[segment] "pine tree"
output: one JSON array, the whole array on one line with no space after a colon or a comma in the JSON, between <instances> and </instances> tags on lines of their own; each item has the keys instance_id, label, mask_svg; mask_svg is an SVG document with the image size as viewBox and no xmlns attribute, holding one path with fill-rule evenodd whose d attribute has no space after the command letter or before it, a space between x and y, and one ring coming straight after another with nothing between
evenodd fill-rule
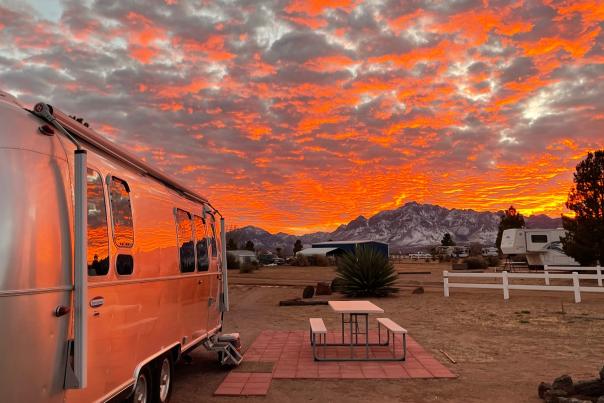
<instances>
[{"instance_id":1,"label":"pine tree","mask_svg":"<svg viewBox=\"0 0 604 403\"><path fill-rule=\"evenodd\" d=\"M297 239L294 244L293 251L294 256L295 256L297 252L303 249L303 246L301 240Z\"/></svg>"},{"instance_id":2,"label":"pine tree","mask_svg":"<svg viewBox=\"0 0 604 403\"><path fill-rule=\"evenodd\" d=\"M500 218L501 220L499 224L498 232L496 240L496 247L500 250L501 243L503 231L507 229L520 228L525 228L525 221L523 215L517 212L517 210L511 205Z\"/></svg>"},{"instance_id":3,"label":"pine tree","mask_svg":"<svg viewBox=\"0 0 604 403\"><path fill-rule=\"evenodd\" d=\"M253 251L255 250L255 246L253 242L250 240L248 240L245 245L244 249L246 250Z\"/></svg>"},{"instance_id":4,"label":"pine tree","mask_svg":"<svg viewBox=\"0 0 604 403\"><path fill-rule=\"evenodd\" d=\"M589 152L586 158L577 165L573 180L574 184L568 196L566 207L575 213L574 217L563 216L563 226L568 233L562 240L564 252L583 265L604 264L604 149L593 152Z\"/></svg>"},{"instance_id":5,"label":"pine tree","mask_svg":"<svg viewBox=\"0 0 604 403\"><path fill-rule=\"evenodd\" d=\"M233 238L229 238L227 242L227 250L235 250L237 249L237 245Z\"/></svg>"},{"instance_id":6,"label":"pine tree","mask_svg":"<svg viewBox=\"0 0 604 403\"><path fill-rule=\"evenodd\" d=\"M455 242L454 242L450 233L445 233L442 240L441 241L441 245L444 246L455 246Z\"/></svg>"}]
</instances>

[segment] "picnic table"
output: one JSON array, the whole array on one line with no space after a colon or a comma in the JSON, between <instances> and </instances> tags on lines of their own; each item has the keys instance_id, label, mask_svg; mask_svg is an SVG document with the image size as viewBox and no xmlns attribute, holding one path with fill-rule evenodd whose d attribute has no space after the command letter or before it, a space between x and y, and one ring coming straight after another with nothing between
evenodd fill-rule
<instances>
[{"instance_id":1,"label":"picnic table","mask_svg":"<svg viewBox=\"0 0 604 403\"><path fill-rule=\"evenodd\" d=\"M341 343L327 343L327 329L322 318L310 318L310 338L314 359L318 361L404 361L406 357L406 338L407 330L388 318L377 318L378 328L378 343L369 343L369 314L382 314L384 310L369 301L328 301L328 304L333 311L341 315ZM325 350L327 346L350 347L350 357L328 358ZM370 346L389 346L393 357L369 357ZM365 346L365 358L354 357L354 347ZM397 335L401 335L402 352L397 358L395 343L395 339ZM387 340L382 344L381 331L382 326L386 330ZM317 346L323 347L323 358L317 355ZM346 325L349 325L349 342L346 344ZM363 327L359 326L359 317L366 319ZM359 335L365 336L365 340L359 343ZM392 334L392 345L389 343Z\"/></svg>"},{"instance_id":2,"label":"picnic table","mask_svg":"<svg viewBox=\"0 0 604 403\"><path fill-rule=\"evenodd\" d=\"M328 301L328 304L333 311L341 315L341 328L342 332L341 337L342 342L341 345L345 345L345 325L348 324L349 328L351 356L352 356L354 346L359 345L358 340L359 333L360 334L365 336L366 357L368 358L369 354L369 337L368 318L369 314L377 314L384 313L384 310L376 305L369 301ZM362 332L359 327L359 317L364 318L365 320L365 325ZM348 315L348 320L346 320L346 315Z\"/></svg>"},{"instance_id":3,"label":"picnic table","mask_svg":"<svg viewBox=\"0 0 604 403\"><path fill-rule=\"evenodd\" d=\"M310 338L315 360L320 361L380 361L405 360L406 342L406 330L388 318L377 318L378 328L378 343L369 343L369 324L368 315L373 314L382 314L384 310L369 301L328 301L328 304L333 311L341 315L341 343L327 343L327 330L322 318L310 318ZM370 346L390 346L390 335L392 335L392 357L386 358L370 357ZM350 347L350 357L328 358L325 350L328 346L345 347ZM396 335L402 335L402 355L397 358L394 344ZM365 358L355 357L354 347L365 347ZM383 344L381 337L381 326L386 329L387 339ZM316 350L317 346L323 347L323 357L319 357ZM346 343L346 325L349 326L349 339ZM364 341L359 342L359 335L364 336ZM361 326L363 317L365 324Z\"/></svg>"}]
</instances>

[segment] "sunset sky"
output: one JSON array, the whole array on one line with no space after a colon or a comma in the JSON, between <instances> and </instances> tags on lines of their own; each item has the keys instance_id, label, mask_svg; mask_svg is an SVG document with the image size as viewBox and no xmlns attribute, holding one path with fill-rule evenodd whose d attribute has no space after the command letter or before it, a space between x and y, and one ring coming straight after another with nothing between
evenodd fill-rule
<instances>
[{"instance_id":1,"label":"sunset sky","mask_svg":"<svg viewBox=\"0 0 604 403\"><path fill-rule=\"evenodd\" d=\"M273 232L303 233L334 228L362 214L367 216L414 201L449 207L496 211L513 204L524 214L543 213L556 217L563 212L575 165L590 150L604 147L604 2L410 1L285 0L281 1L55 1L0 1L0 89L14 94L27 106L42 100L87 120L93 128L207 196L224 213L231 225L255 225Z\"/></svg>"}]
</instances>

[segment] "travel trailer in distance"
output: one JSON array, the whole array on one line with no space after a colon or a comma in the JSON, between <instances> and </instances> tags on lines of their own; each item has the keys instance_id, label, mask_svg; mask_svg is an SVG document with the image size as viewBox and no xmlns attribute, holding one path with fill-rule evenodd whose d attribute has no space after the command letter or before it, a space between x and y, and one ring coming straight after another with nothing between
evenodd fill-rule
<instances>
[{"instance_id":1,"label":"travel trailer in distance","mask_svg":"<svg viewBox=\"0 0 604 403\"><path fill-rule=\"evenodd\" d=\"M444 246L440 245L434 248L434 255L443 257L448 256L450 257L453 256L454 248L454 246Z\"/></svg>"},{"instance_id":2,"label":"travel trailer in distance","mask_svg":"<svg viewBox=\"0 0 604 403\"><path fill-rule=\"evenodd\" d=\"M503 231L501 245L502 252L506 255L525 255L530 268L543 268L544 265L561 266L578 266L579 263L564 253L560 239L565 236L565 229L508 229Z\"/></svg>"},{"instance_id":3,"label":"travel trailer in distance","mask_svg":"<svg viewBox=\"0 0 604 403\"><path fill-rule=\"evenodd\" d=\"M497 248L495 247L483 247L481 250L481 255L484 257L497 257L499 256L499 252Z\"/></svg>"},{"instance_id":4,"label":"travel trailer in distance","mask_svg":"<svg viewBox=\"0 0 604 403\"><path fill-rule=\"evenodd\" d=\"M468 257L470 252L470 248L467 246L455 246L453 250L453 254L452 255L453 257L462 258Z\"/></svg>"},{"instance_id":5,"label":"travel trailer in distance","mask_svg":"<svg viewBox=\"0 0 604 403\"><path fill-rule=\"evenodd\" d=\"M224 220L210 202L49 105L39 104L30 112L0 91L0 206L0 317L4 321L0 345L0 392L3 402L92 402L121 397L139 401L169 401L174 361L200 344L217 353L225 361L236 363L241 359L234 337L222 337L222 314L228 310Z\"/></svg>"}]
</instances>

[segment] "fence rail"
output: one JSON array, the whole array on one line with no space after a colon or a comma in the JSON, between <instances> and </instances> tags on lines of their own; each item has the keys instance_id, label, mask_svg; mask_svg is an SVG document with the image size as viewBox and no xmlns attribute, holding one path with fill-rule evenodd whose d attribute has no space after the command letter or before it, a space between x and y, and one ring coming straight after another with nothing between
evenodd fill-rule
<instances>
[{"instance_id":1,"label":"fence rail","mask_svg":"<svg viewBox=\"0 0 604 403\"><path fill-rule=\"evenodd\" d=\"M599 265L590 267L581 267L571 266L573 267L565 266L554 266L544 265L544 273L548 273L551 271L576 271L578 272L583 271L587 271L596 272L598 286L601 287L603 286L603 281L604 277L602 274L602 269ZM545 284L549 286L549 281L546 276Z\"/></svg>"},{"instance_id":2,"label":"fence rail","mask_svg":"<svg viewBox=\"0 0 604 403\"><path fill-rule=\"evenodd\" d=\"M547 271L540 273L510 273L506 271L498 273L451 273L445 270L443 273L444 297L449 297L451 288L503 289L503 298L506 300L510 297L509 290L516 290L557 291L564 291L573 292L576 304L581 302L581 292L597 292L604 293L604 288L602 285L603 278L601 268L597 266L592 268L581 268L585 271L596 271L596 274L579 274L576 267L571 268L573 274L552 274ZM448 281L452 278L470 278L501 279L501 283L457 283ZM510 284L510 279L543 279L546 285L530 284ZM572 285L550 285L550 279L559 279L572 280ZM581 286L580 280L597 280L599 286ZM567 266L564 270L570 270ZM552 268L545 266L550 270Z\"/></svg>"}]
</instances>

